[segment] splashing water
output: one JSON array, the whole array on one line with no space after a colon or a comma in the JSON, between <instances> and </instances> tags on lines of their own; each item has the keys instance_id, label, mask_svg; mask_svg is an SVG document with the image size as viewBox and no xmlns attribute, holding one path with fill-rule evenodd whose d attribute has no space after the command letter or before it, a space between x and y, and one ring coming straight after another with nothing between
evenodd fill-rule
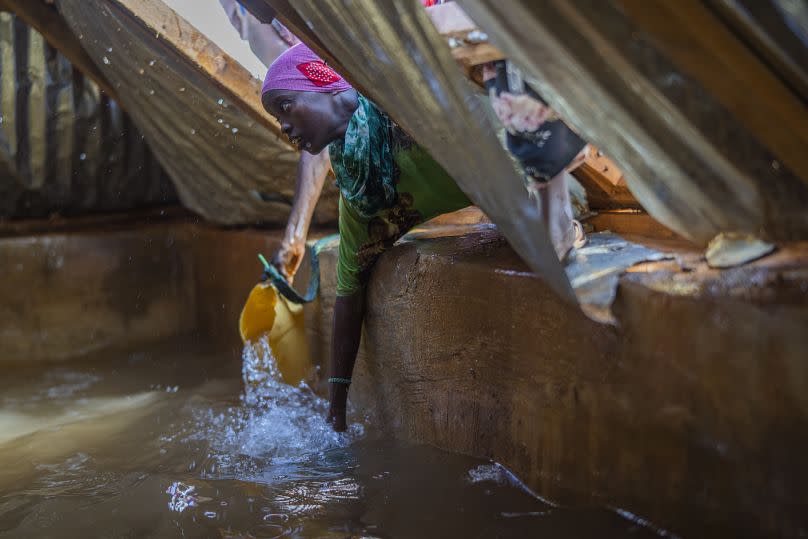
<instances>
[{"instance_id":1,"label":"splashing water","mask_svg":"<svg viewBox=\"0 0 808 539\"><path fill-rule=\"evenodd\" d=\"M504 466L392 440L354 423L347 433L334 433L324 419L328 404L304 384L294 387L283 384L266 340L244 348L241 368L202 342L178 341L115 356L106 355L68 366L34 365L0 376L0 533L3 538L62 537L69 539L91 537L298 537L302 538L387 537L568 537L594 536L643 538L653 536L612 512L568 513L532 497Z\"/></svg>"},{"instance_id":2,"label":"splashing water","mask_svg":"<svg viewBox=\"0 0 808 539\"><path fill-rule=\"evenodd\" d=\"M195 487L192 485L187 485L180 482L173 482L165 492L170 496L170 500L168 503L168 508L172 511L180 513L190 507L195 507L197 503L194 491L195 491Z\"/></svg>"},{"instance_id":3,"label":"splashing water","mask_svg":"<svg viewBox=\"0 0 808 539\"><path fill-rule=\"evenodd\" d=\"M244 391L241 398L242 406L229 408L219 414L209 409L199 423L209 426L206 435L210 444L212 458L216 461L217 475L245 476L257 472L269 465L305 463L320 458L328 451L345 447L364 434L364 426L358 423L352 424L346 433L336 433L325 421L328 405L325 399L319 398L305 382L296 387L284 383L266 337L257 342L245 344L242 355L242 372Z\"/></svg>"}]
</instances>

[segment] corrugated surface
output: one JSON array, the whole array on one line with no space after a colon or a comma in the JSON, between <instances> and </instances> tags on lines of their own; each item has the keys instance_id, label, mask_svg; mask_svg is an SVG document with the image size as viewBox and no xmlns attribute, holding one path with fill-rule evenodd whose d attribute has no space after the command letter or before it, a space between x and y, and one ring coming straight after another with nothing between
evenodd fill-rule
<instances>
[{"instance_id":1,"label":"corrugated surface","mask_svg":"<svg viewBox=\"0 0 808 539\"><path fill-rule=\"evenodd\" d=\"M124 210L176 202L176 195L172 185L131 120L116 103L100 93L96 85L84 77L38 33L7 12L0 15L0 171L0 218L42 217L54 212L66 214Z\"/></svg>"}]
</instances>

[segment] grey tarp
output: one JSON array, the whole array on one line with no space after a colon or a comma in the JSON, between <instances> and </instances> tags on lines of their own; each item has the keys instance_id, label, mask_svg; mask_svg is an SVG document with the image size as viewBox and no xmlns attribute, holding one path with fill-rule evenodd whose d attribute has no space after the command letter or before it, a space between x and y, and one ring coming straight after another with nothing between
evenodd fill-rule
<instances>
[{"instance_id":1,"label":"grey tarp","mask_svg":"<svg viewBox=\"0 0 808 539\"><path fill-rule=\"evenodd\" d=\"M1 13L0 21L0 218L32 218L46 216L53 212L68 214L123 210L175 202L176 195L170 181L151 153L141 135L118 105L100 93L96 85L77 72L65 58L45 42L42 36L9 13Z\"/></svg>"},{"instance_id":2,"label":"grey tarp","mask_svg":"<svg viewBox=\"0 0 808 539\"><path fill-rule=\"evenodd\" d=\"M455 63L445 42L437 32L417 0L298 0L291 3L267 0L268 4L278 7L280 13L287 13L290 4L342 67L344 76L359 86L439 161L473 202L480 206L498 226L516 252L562 297L573 301L574 296L564 271L552 247L535 205L530 201L509 157L497 139L485 104L474 91ZM311 40L309 35L299 35L305 41Z\"/></svg>"}]
</instances>

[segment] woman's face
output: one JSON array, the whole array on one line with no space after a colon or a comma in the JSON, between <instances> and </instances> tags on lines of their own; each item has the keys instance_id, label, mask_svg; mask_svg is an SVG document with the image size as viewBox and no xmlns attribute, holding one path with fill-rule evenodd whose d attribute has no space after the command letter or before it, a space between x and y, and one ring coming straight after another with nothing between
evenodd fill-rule
<instances>
[{"instance_id":1,"label":"woman's face","mask_svg":"<svg viewBox=\"0 0 808 539\"><path fill-rule=\"evenodd\" d=\"M287 135L291 143L299 150L315 154L320 153L327 145L341 136L339 129L345 123L344 114L340 112L337 94L284 90L270 90L264 97L263 102L265 109L279 121L283 133Z\"/></svg>"}]
</instances>

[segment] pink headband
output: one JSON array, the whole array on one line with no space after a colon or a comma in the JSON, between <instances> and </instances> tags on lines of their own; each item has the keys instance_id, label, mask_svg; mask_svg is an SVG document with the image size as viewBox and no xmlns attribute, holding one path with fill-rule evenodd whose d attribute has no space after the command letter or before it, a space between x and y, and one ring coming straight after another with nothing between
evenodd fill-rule
<instances>
[{"instance_id":1,"label":"pink headband","mask_svg":"<svg viewBox=\"0 0 808 539\"><path fill-rule=\"evenodd\" d=\"M280 55L269 67L262 89L262 96L271 90L282 90L305 91L325 93L345 91L353 87L331 68L308 47L304 43L299 43L290 48Z\"/></svg>"}]
</instances>

